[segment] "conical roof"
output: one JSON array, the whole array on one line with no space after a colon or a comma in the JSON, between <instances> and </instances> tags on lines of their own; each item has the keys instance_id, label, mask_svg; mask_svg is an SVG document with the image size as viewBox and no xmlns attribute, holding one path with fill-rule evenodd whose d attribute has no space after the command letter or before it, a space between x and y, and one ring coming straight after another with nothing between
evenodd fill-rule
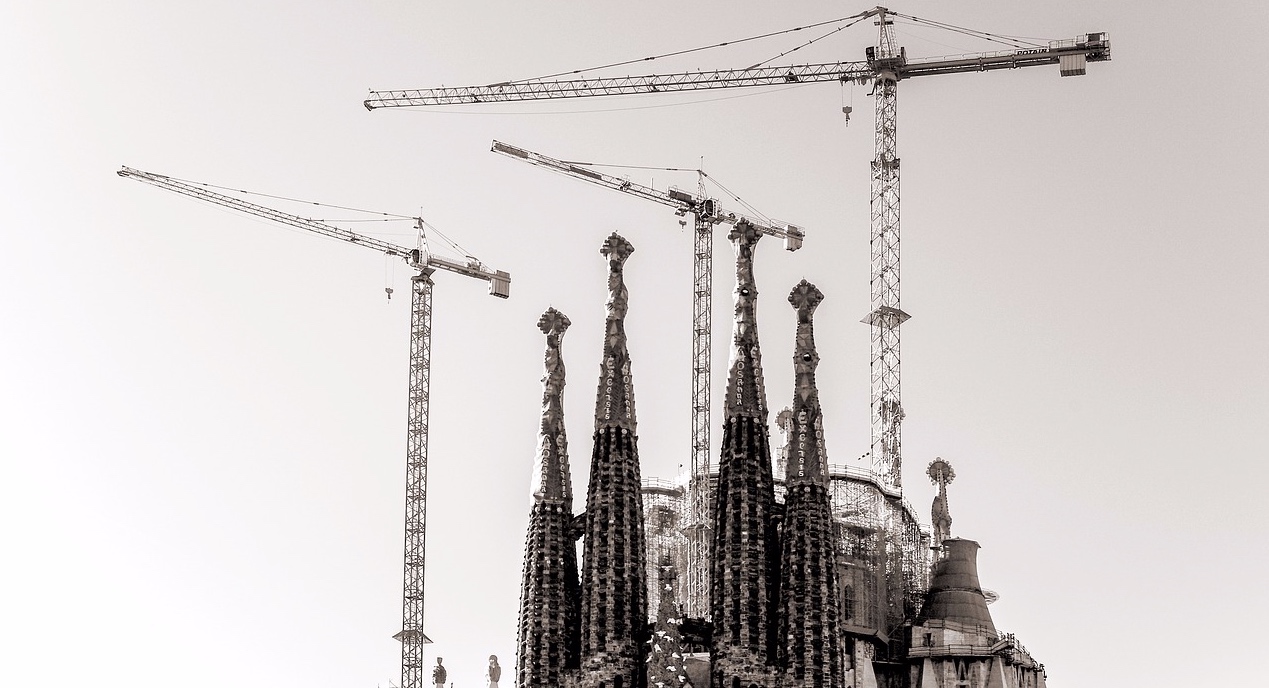
<instances>
[{"instance_id":1,"label":"conical roof","mask_svg":"<svg viewBox=\"0 0 1269 688\"><path fill-rule=\"evenodd\" d=\"M982 626L994 633L995 629L978 576L976 558L979 544L975 541L951 537L943 542L944 556L934 565L930 586L917 623L935 620Z\"/></svg>"}]
</instances>

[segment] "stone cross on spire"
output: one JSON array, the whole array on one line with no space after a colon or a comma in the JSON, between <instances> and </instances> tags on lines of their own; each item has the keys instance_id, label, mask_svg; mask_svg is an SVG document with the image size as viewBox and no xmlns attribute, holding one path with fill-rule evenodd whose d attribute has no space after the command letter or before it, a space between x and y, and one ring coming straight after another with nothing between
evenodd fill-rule
<instances>
[{"instance_id":1,"label":"stone cross on spire","mask_svg":"<svg viewBox=\"0 0 1269 688\"><path fill-rule=\"evenodd\" d=\"M633 433L635 429L635 408L624 322L628 306L628 293L623 276L624 263L635 249L627 240L614 233L608 237L600 251L608 260L609 267L607 311L601 375L595 417L596 429L604 427L621 427Z\"/></svg>"},{"instance_id":2,"label":"stone cross on spire","mask_svg":"<svg viewBox=\"0 0 1269 688\"><path fill-rule=\"evenodd\" d=\"M736 253L736 284L734 294L734 313L733 340L730 355L725 417L741 415L766 419L767 408L757 330L756 303L758 294L753 269L754 248L762 235L749 222L741 221L736 223L728 235Z\"/></svg>"},{"instance_id":3,"label":"stone cross on spire","mask_svg":"<svg viewBox=\"0 0 1269 688\"><path fill-rule=\"evenodd\" d=\"M803 279L791 292L788 299L797 312L797 326L794 358L795 392L790 423L790 451L787 459L786 480L789 485L809 481L827 483L827 459L824 446L821 412L815 378L815 373L819 360L814 341L813 326L813 313L825 296L813 285Z\"/></svg>"},{"instance_id":4,"label":"stone cross on spire","mask_svg":"<svg viewBox=\"0 0 1269 688\"><path fill-rule=\"evenodd\" d=\"M554 308L549 308L538 321L538 327L546 337L545 372L542 379L543 389L542 414L537 454L539 463L534 475L533 496L535 500L571 500L572 495L563 412L563 391L565 384L565 368L561 354L562 337L571 324L568 317Z\"/></svg>"}]
</instances>

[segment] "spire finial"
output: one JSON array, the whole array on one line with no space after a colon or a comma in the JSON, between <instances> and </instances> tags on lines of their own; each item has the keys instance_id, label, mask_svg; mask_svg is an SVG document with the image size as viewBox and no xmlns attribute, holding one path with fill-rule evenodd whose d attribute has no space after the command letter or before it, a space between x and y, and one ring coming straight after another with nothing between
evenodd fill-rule
<instances>
[{"instance_id":1,"label":"spire finial","mask_svg":"<svg viewBox=\"0 0 1269 688\"><path fill-rule=\"evenodd\" d=\"M937 456L927 467L927 474L933 483L938 486L939 492L933 501L932 506L933 546L936 551L941 551L943 541L951 538L950 528L952 521L948 504L946 486L954 480L955 473L950 463Z\"/></svg>"},{"instance_id":2,"label":"spire finial","mask_svg":"<svg viewBox=\"0 0 1269 688\"><path fill-rule=\"evenodd\" d=\"M624 282L624 263L634 251L633 244L614 232L605 241L599 252L608 259L609 269L607 310L603 359L595 419L597 429L601 427L620 427L633 432L635 428L635 412L629 355L624 328L624 320L628 307L628 291Z\"/></svg>"},{"instance_id":3,"label":"spire finial","mask_svg":"<svg viewBox=\"0 0 1269 688\"><path fill-rule=\"evenodd\" d=\"M812 284L803 279L790 293L788 300L798 313L798 321L794 353L795 389L790 426L791 450L788 458L787 481L790 485L800 481L826 482L827 478L827 459L824 444L821 412L815 378L819 358L815 345L813 331L813 313L825 296Z\"/></svg>"},{"instance_id":4,"label":"spire finial","mask_svg":"<svg viewBox=\"0 0 1269 688\"><path fill-rule=\"evenodd\" d=\"M567 443L563 418L563 391L565 384L565 369L561 353L562 338L571 323L567 316L553 308L549 308L538 321L538 327L546 336L545 371L542 379L543 390L542 414L537 452L538 465L533 477L532 495L535 501L552 500L571 500L571 480L567 455Z\"/></svg>"}]
</instances>

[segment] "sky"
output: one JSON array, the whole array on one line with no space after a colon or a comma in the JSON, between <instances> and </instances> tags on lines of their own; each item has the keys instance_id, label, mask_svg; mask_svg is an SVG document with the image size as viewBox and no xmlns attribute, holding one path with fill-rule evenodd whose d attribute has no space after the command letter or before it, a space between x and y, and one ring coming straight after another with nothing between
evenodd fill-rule
<instances>
[{"instance_id":1,"label":"sky","mask_svg":"<svg viewBox=\"0 0 1269 688\"><path fill-rule=\"evenodd\" d=\"M873 140L868 89L828 83L773 89L366 112L367 89L473 85L561 72L710 45L851 15L869 6L854 2L536 3L258 0L217 4L49 0L0 8L0 212L5 224L0 261L0 685L372 688L399 679L399 648L409 269L373 254L116 177L120 166L287 197L421 217L514 281L510 300L490 299L484 283L447 273L435 278L426 630L457 688L480 686L489 653L514 667L516 612L541 390L543 340L535 321L550 305L568 314L566 407L575 491L585 488L606 290L601 241L616 230L637 248L625 269L643 474L671 479L688 459L691 238L668 209L488 153L493 138L568 160L704 170L762 213L807 228L805 249L790 254L768 239L758 249L759 320L771 408L791 400L794 315L784 296L803 277L826 293L816 319L828 451L834 463L852 463L868 449L868 175ZM903 374L905 494L923 516L934 494L924 467L941 456L957 470L949 495L954 535L979 541L982 584L1001 595L991 614L1047 666L1051 686L1234 685L1254 678L1254 643L1269 605L1254 585L1269 573L1266 428L1269 417L1269 243L1257 199L1266 184L1266 5L1253 3L923 1L891 6L896 11L1002 35L1054 38L1109 31L1114 61L1089 65L1087 77L1059 78L1056 67L916 79L899 84L898 144L902 163ZM742 67L772 58L821 34L802 33L619 68L617 74ZM900 22L897 36L913 58L995 49L965 35ZM732 253L720 230L715 247L715 398L728 343ZM780 58L776 64L861 59L875 29L863 24ZM626 169L632 182L695 189L696 174ZM401 244L413 243L408 224L349 224ZM281 209L338 220L350 214L275 201Z\"/></svg>"}]
</instances>

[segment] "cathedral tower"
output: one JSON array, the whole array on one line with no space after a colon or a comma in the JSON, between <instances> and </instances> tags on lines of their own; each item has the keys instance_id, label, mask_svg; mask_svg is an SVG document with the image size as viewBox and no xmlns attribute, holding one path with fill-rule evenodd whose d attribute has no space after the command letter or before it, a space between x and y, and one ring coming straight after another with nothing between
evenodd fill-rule
<instances>
[{"instance_id":1,"label":"cathedral tower","mask_svg":"<svg viewBox=\"0 0 1269 688\"><path fill-rule=\"evenodd\" d=\"M829 477L815 373L819 360L813 337L813 314L824 295L813 285L803 280L790 292L789 301L797 311L797 328L794 358L795 389L789 422L789 445L786 468L786 491L780 564L778 656L783 688L843 688L845 675L843 638L839 629L841 614L836 575L832 514L828 489Z\"/></svg>"},{"instance_id":2,"label":"cathedral tower","mask_svg":"<svg viewBox=\"0 0 1269 688\"><path fill-rule=\"evenodd\" d=\"M643 638L647 622L646 576L640 470L638 460L634 398L624 324L629 298L623 279L623 264L634 250L630 243L615 233L608 238L601 250L609 265L607 313L600 378L595 417L595 427L585 519L584 550L581 578L581 662L578 688L641 688L645 677Z\"/></svg>"},{"instance_id":3,"label":"cathedral tower","mask_svg":"<svg viewBox=\"0 0 1269 688\"><path fill-rule=\"evenodd\" d=\"M572 495L563 412L563 390L565 383L565 370L561 354L561 340L571 321L563 314L551 307L539 320L538 327L546 336L543 404L524 564L519 622L516 685L522 688L559 688L564 673L578 667L579 643L578 624L580 591L574 538L572 532Z\"/></svg>"},{"instance_id":4,"label":"cathedral tower","mask_svg":"<svg viewBox=\"0 0 1269 688\"><path fill-rule=\"evenodd\" d=\"M757 292L753 270L753 251L761 234L746 222L738 222L728 235L737 255L733 330L718 481L714 501L714 540L711 554L712 688L743 688L772 686L774 651L775 552L777 548L773 518L774 494L767 423L767 410L756 321Z\"/></svg>"}]
</instances>

